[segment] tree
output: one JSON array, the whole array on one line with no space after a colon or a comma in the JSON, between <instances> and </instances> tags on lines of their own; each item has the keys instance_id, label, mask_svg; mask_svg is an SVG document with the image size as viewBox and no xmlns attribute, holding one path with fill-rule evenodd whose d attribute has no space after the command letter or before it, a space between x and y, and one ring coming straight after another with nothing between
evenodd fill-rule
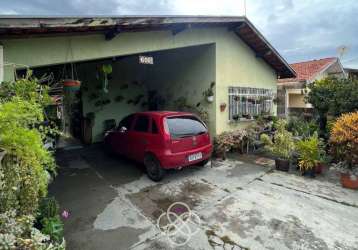
<instances>
[{"instance_id":1,"label":"tree","mask_svg":"<svg viewBox=\"0 0 358 250\"><path fill-rule=\"evenodd\" d=\"M323 137L327 137L327 116L330 115L337 117L344 113L353 112L358 110L358 79L340 79L329 77L324 79L316 81L309 85L309 91L306 97L306 101L312 104L319 116L320 134Z\"/></svg>"}]
</instances>

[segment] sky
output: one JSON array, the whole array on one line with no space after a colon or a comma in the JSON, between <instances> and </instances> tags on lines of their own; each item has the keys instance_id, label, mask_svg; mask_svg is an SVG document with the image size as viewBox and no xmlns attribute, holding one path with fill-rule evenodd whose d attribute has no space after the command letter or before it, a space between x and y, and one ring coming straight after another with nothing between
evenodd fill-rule
<instances>
[{"instance_id":1,"label":"sky","mask_svg":"<svg viewBox=\"0 0 358 250\"><path fill-rule=\"evenodd\" d=\"M246 15L258 29L289 63L326 57L339 56L344 66L358 68L358 0L246 0ZM244 15L244 0L0 0L0 15L59 15L63 16L80 15ZM341 47L345 47L344 54L339 53Z\"/></svg>"}]
</instances>

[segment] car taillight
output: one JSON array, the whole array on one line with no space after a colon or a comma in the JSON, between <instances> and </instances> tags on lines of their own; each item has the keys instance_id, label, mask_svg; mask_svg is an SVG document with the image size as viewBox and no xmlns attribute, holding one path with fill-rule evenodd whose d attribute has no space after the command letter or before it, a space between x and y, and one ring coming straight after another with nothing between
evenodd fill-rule
<instances>
[{"instance_id":1,"label":"car taillight","mask_svg":"<svg viewBox=\"0 0 358 250\"><path fill-rule=\"evenodd\" d=\"M164 140L166 145L170 145L171 143L171 137L169 129L166 118L163 119L164 131Z\"/></svg>"}]
</instances>

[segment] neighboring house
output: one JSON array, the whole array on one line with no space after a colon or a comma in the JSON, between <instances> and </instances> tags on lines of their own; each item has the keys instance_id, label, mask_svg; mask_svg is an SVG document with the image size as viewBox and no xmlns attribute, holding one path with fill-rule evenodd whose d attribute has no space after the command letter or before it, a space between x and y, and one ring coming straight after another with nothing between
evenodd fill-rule
<instances>
[{"instance_id":1,"label":"neighboring house","mask_svg":"<svg viewBox=\"0 0 358 250\"><path fill-rule=\"evenodd\" d=\"M71 123L72 131L83 130L84 117L91 117L93 126L90 132L95 142L102 139L106 122L113 119L117 122L129 113L151 109L161 110L178 109L189 106L208 114L208 125L213 135L242 126L248 122L232 119L237 114L245 114L276 113L276 108L273 102L277 88L277 76L282 79L295 77L295 72L246 17L183 16L153 17L125 17L15 18L0 18L0 66L0 80L13 80L17 75L21 75L26 68L31 68L38 78L46 73L49 86L57 85L64 79L70 77L78 79L82 82L79 105L70 105ZM216 83L213 87L214 99L211 104L203 97L203 93L210 88L211 83ZM108 85L102 70L103 65L111 65L112 73L108 74Z\"/></svg>"},{"instance_id":2,"label":"neighboring house","mask_svg":"<svg viewBox=\"0 0 358 250\"><path fill-rule=\"evenodd\" d=\"M302 112L310 112L312 108L311 104L305 102L305 89L308 85L316 80L319 80L329 76L334 76L339 78L347 76L340 62L339 58L333 57L331 58L326 58L290 64L291 67L293 68L297 75L296 77L283 79L278 79L278 109L277 113L281 116L286 116L293 113L298 114Z\"/></svg>"},{"instance_id":3,"label":"neighboring house","mask_svg":"<svg viewBox=\"0 0 358 250\"><path fill-rule=\"evenodd\" d=\"M344 70L346 73L348 77L348 78L353 79L358 79L358 69L348 68L344 68Z\"/></svg>"}]
</instances>

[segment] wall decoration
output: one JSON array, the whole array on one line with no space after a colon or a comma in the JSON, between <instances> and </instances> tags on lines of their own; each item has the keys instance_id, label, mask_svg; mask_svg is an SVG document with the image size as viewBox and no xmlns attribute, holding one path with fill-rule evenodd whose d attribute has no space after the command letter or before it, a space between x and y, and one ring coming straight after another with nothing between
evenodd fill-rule
<instances>
[{"instance_id":1,"label":"wall decoration","mask_svg":"<svg viewBox=\"0 0 358 250\"><path fill-rule=\"evenodd\" d=\"M120 101L124 100L124 97L120 95L119 95L115 97L115 101L118 102L122 102Z\"/></svg>"}]
</instances>

